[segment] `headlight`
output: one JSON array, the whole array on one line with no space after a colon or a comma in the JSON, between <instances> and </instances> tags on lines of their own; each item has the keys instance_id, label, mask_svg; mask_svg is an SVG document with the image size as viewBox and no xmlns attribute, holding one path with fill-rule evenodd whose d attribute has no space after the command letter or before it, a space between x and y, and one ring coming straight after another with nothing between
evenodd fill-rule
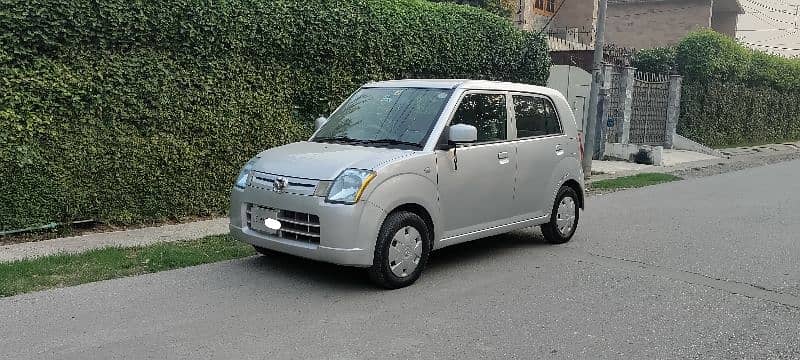
<instances>
[{"instance_id":1,"label":"headlight","mask_svg":"<svg viewBox=\"0 0 800 360\"><path fill-rule=\"evenodd\" d=\"M243 190L246 186L247 179L254 166L254 165L258 158L253 158L246 163L240 172L237 178L235 183L235 187Z\"/></svg>"},{"instance_id":2,"label":"headlight","mask_svg":"<svg viewBox=\"0 0 800 360\"><path fill-rule=\"evenodd\" d=\"M355 169L346 169L337 177L331 186L327 196L326 201L334 203L354 204L359 201L364 190L376 175L374 171Z\"/></svg>"}]
</instances>

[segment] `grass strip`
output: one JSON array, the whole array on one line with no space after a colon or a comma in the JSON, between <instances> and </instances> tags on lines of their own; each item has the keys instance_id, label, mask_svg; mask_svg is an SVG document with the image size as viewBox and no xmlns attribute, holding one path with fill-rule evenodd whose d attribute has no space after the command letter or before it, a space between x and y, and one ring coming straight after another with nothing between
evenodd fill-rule
<instances>
[{"instance_id":1,"label":"grass strip","mask_svg":"<svg viewBox=\"0 0 800 360\"><path fill-rule=\"evenodd\" d=\"M594 189L618 189L637 188L669 182L680 180L682 180L682 178L669 174L659 173L643 173L637 175L622 177L614 179L602 180L591 183L591 187Z\"/></svg>"},{"instance_id":2,"label":"grass strip","mask_svg":"<svg viewBox=\"0 0 800 360\"><path fill-rule=\"evenodd\" d=\"M150 273L245 257L256 254L249 245L234 240L227 235L212 236L197 240L163 243L139 247L121 248L105 248L78 254L64 254L4 263L0 263L0 298L28 292L69 286L110 279Z\"/></svg>"}]
</instances>

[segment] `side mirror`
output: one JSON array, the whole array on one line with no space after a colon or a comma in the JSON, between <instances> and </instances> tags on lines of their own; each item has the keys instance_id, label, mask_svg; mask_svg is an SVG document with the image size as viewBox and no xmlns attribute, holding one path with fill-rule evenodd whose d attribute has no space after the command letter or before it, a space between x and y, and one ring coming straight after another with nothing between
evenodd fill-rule
<instances>
[{"instance_id":1,"label":"side mirror","mask_svg":"<svg viewBox=\"0 0 800 360\"><path fill-rule=\"evenodd\" d=\"M315 120L315 130L319 130L328 120L326 117L322 116L321 116Z\"/></svg>"},{"instance_id":2,"label":"side mirror","mask_svg":"<svg viewBox=\"0 0 800 360\"><path fill-rule=\"evenodd\" d=\"M451 144L465 143L472 143L477 141L477 128L471 125L463 124L456 124L449 127L448 140Z\"/></svg>"}]
</instances>

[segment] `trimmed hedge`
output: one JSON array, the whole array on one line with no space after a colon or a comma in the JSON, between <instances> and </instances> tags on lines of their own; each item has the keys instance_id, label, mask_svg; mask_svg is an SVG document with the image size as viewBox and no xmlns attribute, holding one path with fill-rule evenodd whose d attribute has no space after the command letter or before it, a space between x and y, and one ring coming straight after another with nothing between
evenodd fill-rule
<instances>
[{"instance_id":1,"label":"trimmed hedge","mask_svg":"<svg viewBox=\"0 0 800 360\"><path fill-rule=\"evenodd\" d=\"M133 223L226 212L232 181L242 164L259 150L302 139L310 133L310 120L328 112L365 81L406 77L465 77L541 84L546 81L550 61L544 39L516 30L508 21L479 9L417 0L320 0L294 1L232 0L224 1L174 0L139 2L123 0L0 0L0 180L0 231L87 218L112 223Z\"/></svg>"},{"instance_id":2,"label":"trimmed hedge","mask_svg":"<svg viewBox=\"0 0 800 360\"><path fill-rule=\"evenodd\" d=\"M682 92L681 117L678 123L678 133L710 146L722 147L764 143L780 142L800 139L800 94L786 92L766 87L754 87L736 83L713 82L708 84L684 83Z\"/></svg>"},{"instance_id":3,"label":"trimmed hedge","mask_svg":"<svg viewBox=\"0 0 800 360\"><path fill-rule=\"evenodd\" d=\"M704 144L718 147L743 144L777 142L800 139L800 60L790 59L745 48L729 37L711 30L701 30L689 34L674 48L660 48L640 51L636 56L635 66L646 71L666 73L673 63L684 78L681 102L681 115L678 125L678 132Z\"/></svg>"},{"instance_id":4,"label":"trimmed hedge","mask_svg":"<svg viewBox=\"0 0 800 360\"><path fill-rule=\"evenodd\" d=\"M518 4L517 0L427 0L433 2L449 2L478 7L495 14L504 17L509 18L518 11L519 4Z\"/></svg>"}]
</instances>

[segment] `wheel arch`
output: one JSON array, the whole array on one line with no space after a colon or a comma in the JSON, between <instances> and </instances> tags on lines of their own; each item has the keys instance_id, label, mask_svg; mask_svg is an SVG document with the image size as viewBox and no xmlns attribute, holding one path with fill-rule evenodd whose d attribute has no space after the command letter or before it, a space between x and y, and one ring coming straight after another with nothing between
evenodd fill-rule
<instances>
[{"instance_id":1,"label":"wheel arch","mask_svg":"<svg viewBox=\"0 0 800 360\"><path fill-rule=\"evenodd\" d=\"M581 209L584 209L584 205L585 201L584 197L585 195L583 189L579 183L575 180L573 179L569 179L563 183L562 187L564 186L572 188L576 193L578 197L578 204Z\"/></svg>"},{"instance_id":2,"label":"wheel arch","mask_svg":"<svg viewBox=\"0 0 800 360\"><path fill-rule=\"evenodd\" d=\"M390 214L402 211L405 211L413 213L421 217L426 224L432 243L434 240L435 229L435 225L431 215L427 209L423 206L419 204L415 203L409 202L397 206L391 210L387 212L387 219Z\"/></svg>"}]
</instances>

